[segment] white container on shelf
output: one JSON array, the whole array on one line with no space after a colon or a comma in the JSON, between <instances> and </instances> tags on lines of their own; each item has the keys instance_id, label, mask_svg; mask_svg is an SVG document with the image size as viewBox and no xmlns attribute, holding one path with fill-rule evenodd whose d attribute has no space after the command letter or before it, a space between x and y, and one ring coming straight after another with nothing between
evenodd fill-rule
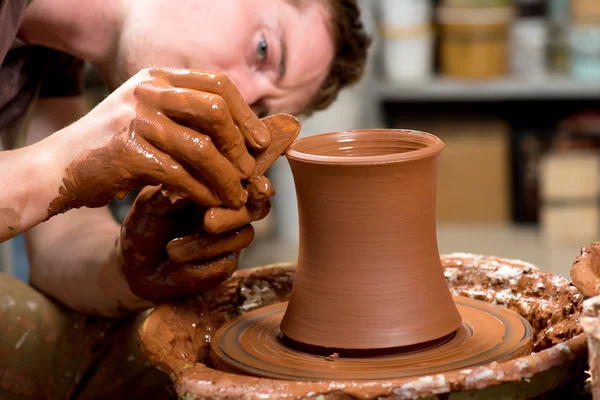
<instances>
[{"instance_id":1,"label":"white container on shelf","mask_svg":"<svg viewBox=\"0 0 600 400\"><path fill-rule=\"evenodd\" d=\"M406 81L425 80L431 78L433 71L433 35L424 28L423 32L400 38L393 39L391 38L386 39L383 44L383 63L385 75L391 81Z\"/></svg>"},{"instance_id":2,"label":"white container on shelf","mask_svg":"<svg viewBox=\"0 0 600 400\"><path fill-rule=\"evenodd\" d=\"M573 78L577 80L596 83L600 82L600 25L581 25L583 26L571 25L569 35L570 59L570 73Z\"/></svg>"},{"instance_id":3,"label":"white container on shelf","mask_svg":"<svg viewBox=\"0 0 600 400\"><path fill-rule=\"evenodd\" d=\"M383 39L382 48L383 69L387 78L392 81L410 81L427 79L432 75L433 67L433 35L431 26L432 10L430 2L422 0L379 0L379 21L380 33Z\"/></svg>"},{"instance_id":4,"label":"white container on shelf","mask_svg":"<svg viewBox=\"0 0 600 400\"><path fill-rule=\"evenodd\" d=\"M548 36L548 24L544 18L520 18L515 20L511 28L511 40L510 44L511 48L511 67L512 71L515 75L530 78L542 78L546 76L548 70L547 66Z\"/></svg>"},{"instance_id":5,"label":"white container on shelf","mask_svg":"<svg viewBox=\"0 0 600 400\"><path fill-rule=\"evenodd\" d=\"M430 1L424 0L379 0L379 9L380 21L383 26L397 27L400 26L413 26L428 23L431 19L431 15L432 11Z\"/></svg>"}]
</instances>

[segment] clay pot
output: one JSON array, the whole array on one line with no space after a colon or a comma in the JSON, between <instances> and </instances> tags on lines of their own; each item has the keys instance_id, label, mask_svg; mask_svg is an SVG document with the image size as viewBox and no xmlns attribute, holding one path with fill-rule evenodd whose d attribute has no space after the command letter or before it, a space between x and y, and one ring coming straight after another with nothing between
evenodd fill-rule
<instances>
[{"instance_id":1,"label":"clay pot","mask_svg":"<svg viewBox=\"0 0 600 400\"><path fill-rule=\"evenodd\" d=\"M462 322L448 289L440 262L436 233L436 185L439 160L444 143L435 136L420 132L400 130L361 130L328 133L297 140L285 153L291 167L296 187L300 230L298 265L290 301L281 324L281 333L299 347L352 350L385 349L418 344L439 339L454 332Z\"/></svg>"}]
</instances>

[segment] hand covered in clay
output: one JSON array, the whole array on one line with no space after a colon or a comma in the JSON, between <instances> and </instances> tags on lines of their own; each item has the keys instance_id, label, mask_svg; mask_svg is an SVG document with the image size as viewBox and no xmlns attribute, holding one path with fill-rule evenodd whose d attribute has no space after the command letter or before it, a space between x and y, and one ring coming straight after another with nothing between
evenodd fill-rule
<instances>
[{"instance_id":1,"label":"hand covered in clay","mask_svg":"<svg viewBox=\"0 0 600 400\"><path fill-rule=\"evenodd\" d=\"M118 244L119 266L132 292L139 297L156 302L170 297L192 295L211 289L230 276L237 267L240 251L251 243L254 233L251 223L267 216L271 207L270 198L274 193L269 180L263 174L299 134L300 124L292 115L279 114L262 120L272 134L270 145L256 156L254 170L242 184L248 194L248 202L238 209L223 207L206 207L189 199L175 199L161 187L146 187L138 196L122 227Z\"/></svg>"},{"instance_id":2,"label":"hand covered in clay","mask_svg":"<svg viewBox=\"0 0 600 400\"><path fill-rule=\"evenodd\" d=\"M68 127L69 150L62 155L62 186L59 190L60 196L50 206L51 215L79 206L95 207L106 205L114 196L123 197L131 188L162 184L181 197L187 197L204 206L223 206L238 209L248 201L248 194L241 181L250 177L255 168L255 159L249 152L263 150L271 143L271 136L265 124L255 115L232 83L224 75L192 70L177 70L161 68L148 68L141 71L114 92L85 117Z\"/></svg>"},{"instance_id":3,"label":"hand covered in clay","mask_svg":"<svg viewBox=\"0 0 600 400\"><path fill-rule=\"evenodd\" d=\"M292 116L287 114L278 114L262 119L271 134L271 142L268 147L256 155L255 169L251 176L243 183L248 193L248 201L242 208L234 209L223 207L212 207L208 209L203 218L203 227L206 232L212 234L219 234L242 226L265 217L271 208L269 198L275 194L268 179L264 175L268 169L285 151L297 137L300 131L300 122Z\"/></svg>"},{"instance_id":4,"label":"hand covered in clay","mask_svg":"<svg viewBox=\"0 0 600 400\"><path fill-rule=\"evenodd\" d=\"M208 234L202 227L207 208L199 205L188 199L179 199L173 203L169 197L164 195L161 186L145 187L138 196L122 227L117 247L119 254L119 266L131 290L136 296L155 302L174 297L193 295L213 288L226 279L236 270L241 250L250 244L254 236L252 225L246 224L216 235ZM255 214L256 219L264 218L270 209L270 204L267 200L260 203L262 211Z\"/></svg>"}]
</instances>

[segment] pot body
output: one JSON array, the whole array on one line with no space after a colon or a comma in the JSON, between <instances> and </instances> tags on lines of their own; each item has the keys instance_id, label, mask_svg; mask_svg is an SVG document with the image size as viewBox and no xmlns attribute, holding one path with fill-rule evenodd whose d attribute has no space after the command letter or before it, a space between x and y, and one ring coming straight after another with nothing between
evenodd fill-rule
<instances>
[{"instance_id":1,"label":"pot body","mask_svg":"<svg viewBox=\"0 0 600 400\"><path fill-rule=\"evenodd\" d=\"M293 144L286 154L293 173L297 196L299 219L299 252L297 270L289 304L281 324L281 330L284 336L296 343L312 347L353 350L382 349L413 345L439 339L454 332L461 323L461 318L448 290L441 265L437 244L435 215L437 171L443 143L435 136L419 132L395 130L363 130L331 133L301 139Z\"/></svg>"}]
</instances>

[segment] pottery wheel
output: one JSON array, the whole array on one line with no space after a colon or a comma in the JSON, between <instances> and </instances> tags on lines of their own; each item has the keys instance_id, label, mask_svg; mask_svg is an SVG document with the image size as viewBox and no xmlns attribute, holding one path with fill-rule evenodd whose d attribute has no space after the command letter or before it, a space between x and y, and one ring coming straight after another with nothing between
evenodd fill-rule
<instances>
[{"instance_id":1,"label":"pottery wheel","mask_svg":"<svg viewBox=\"0 0 600 400\"><path fill-rule=\"evenodd\" d=\"M279 303L249 312L225 324L213 337L211 345L211 359L217 369L247 375L289 380L338 380L387 379L426 375L461 369L497 361L503 361L529 354L532 350L532 330L527 321L511 310L463 297L454 297L455 302L463 321L458 330L446 338L424 346L394 349L394 354L354 357L340 357L336 354L320 356L295 349L283 339L279 326L288 303Z\"/></svg>"}]
</instances>

